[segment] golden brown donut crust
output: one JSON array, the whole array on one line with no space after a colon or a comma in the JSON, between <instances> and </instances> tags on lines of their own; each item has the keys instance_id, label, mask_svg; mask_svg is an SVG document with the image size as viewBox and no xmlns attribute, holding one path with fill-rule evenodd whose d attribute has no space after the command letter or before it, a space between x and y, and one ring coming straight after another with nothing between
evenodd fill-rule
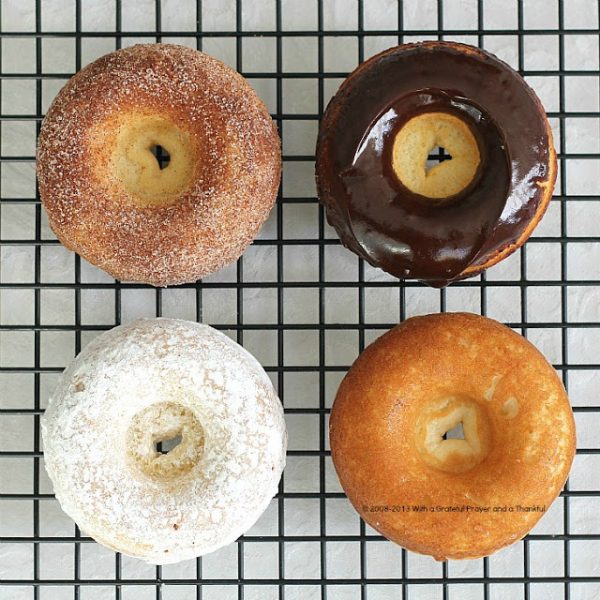
<instances>
[{"instance_id":1,"label":"golden brown donut crust","mask_svg":"<svg viewBox=\"0 0 600 600\"><path fill-rule=\"evenodd\" d=\"M103 56L73 76L54 100L43 122L38 144L37 164L40 193L52 228L62 243L117 279L148 283L159 286L195 281L237 259L256 235L275 202L281 171L280 143L276 128L265 106L245 79L220 61L190 48L165 43L134 46ZM175 199L162 205L144 206L113 176L108 176L115 122L128 115L158 117L172 123L188 136L198 153L192 181Z\"/></svg>"},{"instance_id":2,"label":"golden brown donut crust","mask_svg":"<svg viewBox=\"0 0 600 600\"><path fill-rule=\"evenodd\" d=\"M517 506L549 507L564 485L575 453L575 430L572 412L564 387L553 368L533 345L512 330L490 319L467 313L448 313L411 318L383 335L360 355L342 382L333 405L330 423L330 439L333 462L344 490L364 520L388 538L413 551L434 556L437 560L484 557L524 537L544 513L518 511ZM474 402L486 421L479 433L488 445L480 462L466 471L451 472L439 469L424 461L418 451L418 427L433 402L458 397ZM461 506L492 507L489 512L436 512L435 507ZM378 507L425 506L425 511L384 512ZM492 512L494 507L513 507L513 512Z\"/></svg>"}]
</instances>

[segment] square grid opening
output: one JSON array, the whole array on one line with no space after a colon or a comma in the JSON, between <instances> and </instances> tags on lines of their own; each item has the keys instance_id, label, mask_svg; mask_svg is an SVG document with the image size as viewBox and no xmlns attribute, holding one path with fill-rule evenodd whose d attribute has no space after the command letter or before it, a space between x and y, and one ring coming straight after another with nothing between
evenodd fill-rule
<instances>
[{"instance_id":1,"label":"square grid opening","mask_svg":"<svg viewBox=\"0 0 600 600\"><path fill-rule=\"evenodd\" d=\"M496 599L583 599L600 597L600 404L600 360L600 93L598 3L594 0L109 0L3 0L0 6L0 536L0 600L41 599L287 600ZM406 551L385 540L358 518L339 486L328 450L327 429L330 406L342 376L364 346L409 315L464 309L497 318L531 339L554 364L570 393L578 428L578 448L569 483L547 514L526 539L484 560L442 563ZM62 369L81 348L102 331L140 316L171 316L206 322L222 330L257 356L269 373L284 404L290 439L287 465L278 494L257 524L238 542L198 560L157 568L106 550L81 533L59 508L44 469L38 420ZM238 262L196 284L164 289L117 282L63 248L49 229L36 189L34 153L41 120L54 95L73 73L104 53L140 42L175 42L204 50L242 72L261 95L277 123L283 142L284 168L278 204L257 239ZM369 266L341 246L316 199L313 173L315 135L325 106L345 76L362 60L396 43L429 39L462 41L488 49L519 70L544 101L552 127L559 159L559 178L549 210L527 246L480 277L436 291L414 281L401 282Z\"/></svg>"}]
</instances>

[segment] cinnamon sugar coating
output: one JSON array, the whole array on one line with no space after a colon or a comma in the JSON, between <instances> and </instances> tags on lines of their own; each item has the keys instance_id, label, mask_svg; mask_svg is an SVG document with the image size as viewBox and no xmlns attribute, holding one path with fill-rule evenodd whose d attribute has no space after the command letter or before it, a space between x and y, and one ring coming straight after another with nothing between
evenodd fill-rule
<instances>
[{"instance_id":1,"label":"cinnamon sugar coating","mask_svg":"<svg viewBox=\"0 0 600 600\"><path fill-rule=\"evenodd\" d=\"M263 102L243 77L218 60L188 47L166 44L145 44L123 49L102 57L78 72L57 95L42 124L37 151L37 167L40 192L52 229L63 244L118 279L162 286L194 281L236 260L255 237L275 202L281 171L280 143L276 128ZM132 181L123 181L122 160L132 160L131 168L144 168L122 142L123 135L134 135L153 119L158 119L176 133L167 140L186 139L185 144L171 148L172 153L183 153L185 169L179 186L170 182L147 203L149 185L138 194ZM153 144L161 143L160 132ZM139 151L150 152L150 146Z\"/></svg>"}]
</instances>

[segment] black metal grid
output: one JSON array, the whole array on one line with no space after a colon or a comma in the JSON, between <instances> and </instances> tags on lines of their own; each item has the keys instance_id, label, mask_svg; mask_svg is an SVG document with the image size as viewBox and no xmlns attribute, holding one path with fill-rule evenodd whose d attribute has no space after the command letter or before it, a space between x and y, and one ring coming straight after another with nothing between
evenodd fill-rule
<instances>
[{"instance_id":1,"label":"black metal grid","mask_svg":"<svg viewBox=\"0 0 600 600\"><path fill-rule=\"evenodd\" d=\"M33 236L0 238L0 249L23 247L32 261L31 281L4 281L1 273L9 258L0 263L0 293L26 289L32 296L32 319L16 323L7 317L8 295L0 296L0 375L10 382L0 392L16 389L9 379L22 376L31 388L31 402L23 406L0 402L0 421L3 435L9 433L9 417L31 419L33 448L26 450L0 447L0 526L11 518L10 503L23 503L31 508L29 534L0 536L0 598L83 598L96 597L215 598L434 598L600 598L600 572L583 568L571 551L573 543L590 544L590 552L600 551L600 526L591 516L587 530L572 532L570 503L582 498L597 502L600 488L565 489L561 495L562 523L547 533L533 533L522 542L522 568L501 572L486 558L465 575L446 563L427 576L410 563L414 557L402 549L395 572L375 575L370 557L375 544L389 544L361 522L356 534L330 533L327 523L334 517L331 501L345 498L339 490L331 491L327 425L332 389L351 361L339 362L332 353L341 342L331 337L337 334L356 340L355 354L398 319L378 319L369 305L375 295L397 290L397 317L401 320L415 311L415 304L433 302L440 311L472 308L497 317L490 303L506 291L517 292L521 313L504 321L542 345L547 331L557 338L555 364L573 397L579 424L600 414L600 403L580 403L570 380L579 373L600 374L600 360L569 361L570 336L584 328L591 336L600 326L600 318L581 320L568 308L575 291L595 302L600 284L599 264L573 279L570 275L570 249L585 243L592 254L600 240L600 224L591 234L571 236L568 227L572 203L599 201L597 192L569 194L567 160L600 160L600 152L567 152L568 119L589 119L592 127L600 117L599 110L567 110L567 81L574 77L600 77L599 69L566 69L564 41L573 36L598 36L598 2L587 2L590 27L570 30L565 16L574 6L566 0L548 4L548 11L556 11L556 25L546 29L527 29L524 15L534 2L516 1L516 27L496 29L485 18L491 3L481 0L463 3L476 6L477 26L449 29L444 26L445 2L429 2L422 10L437 11L437 22L430 28L411 28L406 19L408 2L397 1L396 24L385 29L366 29L364 16L373 8L368 0L314 0L315 28L296 30L284 28L283 15L294 3L281 0L264 1L274 13L273 26L256 31L244 29L243 10L262 3L234 0L235 28L217 31L203 27L203 0L196 0L197 19L194 31L162 31L162 0L154 1L154 28L131 32L122 26L126 0L114 0L114 31L84 31L81 16L97 2L73 1L74 29L45 32L42 19L47 4L36 0L33 29L5 31L0 22L0 62L6 39L35 39L35 72L0 72L0 93L8 80L34 81L35 111L30 114L1 113L0 128L13 122L34 123L37 134L43 114L44 83L67 79L73 72L47 72L43 64L45 40L73 39L75 71L82 66L82 44L89 39L113 39L115 49L139 39L161 41L184 38L201 49L208 40L233 41L236 67L256 85L274 86L271 109L284 139L284 166L311 165L314 155L286 152L286 129L298 121L315 124L325 108L327 96L348 71L326 70L326 43L332 39L355 38L358 62L366 57L366 42L383 37L389 44L419 37L453 39L465 37L485 48L495 38L513 37L517 44L517 67L527 78L558 78L558 108L548 113L554 126L561 173L552 205L556 212L557 230L535 236L536 252L558 248L556 278L530 276L527 245L511 263L519 266L502 279L490 275L456 284L448 290L430 292L416 282L377 277L368 265L356 260L356 278L333 275L331 250L340 244L329 230L314 196L288 192L297 177L311 177L310 168L301 175L292 169L285 173L271 227L274 232L255 241L254 248L274 252L274 270L267 280L246 277L252 257L241 258L230 275L180 287L194 296L194 316L224 330L255 352L265 344L254 334L265 334L275 347L272 364L265 364L286 406L286 377L303 373L318 382L318 403L285 407L288 420L307 415L319 422L315 447L289 449L289 459L315 459L319 479L312 491L289 491L285 475L276 500L276 530L267 535L249 533L237 542L237 574L217 578L203 571L203 559L197 559L194 572L175 576L166 568L156 567L150 576L130 576L123 571L125 558L115 554L112 577L88 577L82 571L82 554L93 542L74 528L72 535L52 535L42 532L44 506L55 500L44 482L39 426L48 387L63 365L48 366L43 355L44 335L63 332L72 338L71 354L78 352L91 335L127 320L125 294L151 289L153 315L164 315L169 290L155 290L141 285L90 279L82 260L75 256L71 282L44 277L44 250L59 245L45 229L39 197L12 197L0 191L0 223L9 219L7 207L33 207ZM299 535L286 533L286 503L291 500L313 500L318 508L318 532ZM525 69L525 40L528 35L557 37L558 65L548 69ZM313 72L285 69L284 44L290 39L316 40L317 69ZM254 38L274 39L275 64L272 70L250 73L244 66L244 43ZM316 110L308 112L285 111L284 85L294 80L316 82ZM317 574L290 576L287 558L291 544L313 543L320 554ZM357 544L359 560L353 576L336 577L327 561L332 543ZM277 547L277 572L261 578L248 573L248 549L266 543ZM91 324L82 319L82 305L88 294L113 293L115 318ZM44 294L57 291L72 293L73 318L70 322L48 323L44 317ZM532 562L539 543L552 541L561 545L563 572L532 574ZM287 236L287 206L315 211L316 236ZM316 318L296 323L285 311L293 294L303 290L316 295ZM43 566L55 544L73 547L71 576L56 576ZM207 316L206 298L216 292L235 296L233 318L215 322ZM290 334L313 336L316 360L292 365L286 358L295 339ZM336 294L356 295L356 320L340 323L326 308ZM31 338L32 365L12 364L10 334L27 331ZM558 314L540 322L532 312L528 301L534 293L560 299ZM307 254L307 262L314 261L316 277L290 277L286 253L291 249ZM4 188L19 174L9 166L34 164L32 155L12 155L3 148L0 163ZM248 317L246 299L254 293L274 300L275 314L263 320ZM337 30L326 24L325 15L332 5L356 13L356 27ZM30 462L33 480L29 492L11 492L15 472L10 461ZM11 574L10 558L22 545L31 550L30 575ZM578 450L578 459L600 455L600 441L587 435ZM461 290L467 295L454 297L453 290Z\"/></svg>"}]
</instances>

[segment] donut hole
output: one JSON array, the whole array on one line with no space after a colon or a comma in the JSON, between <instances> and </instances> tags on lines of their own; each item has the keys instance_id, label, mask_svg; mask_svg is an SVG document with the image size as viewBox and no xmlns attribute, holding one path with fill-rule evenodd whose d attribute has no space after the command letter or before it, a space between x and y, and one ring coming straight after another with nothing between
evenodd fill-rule
<instances>
[{"instance_id":1,"label":"donut hole","mask_svg":"<svg viewBox=\"0 0 600 600\"><path fill-rule=\"evenodd\" d=\"M430 401L419 416L415 432L415 440L418 453L425 463L431 467L447 473L462 473L470 470L483 461L489 452L491 435L491 429L486 410L470 397L452 396L440 400Z\"/></svg>"},{"instance_id":2,"label":"donut hole","mask_svg":"<svg viewBox=\"0 0 600 600\"><path fill-rule=\"evenodd\" d=\"M151 147L150 149L152 153L155 157L158 163L160 170L166 169L170 162L170 153L164 148L158 144Z\"/></svg>"},{"instance_id":3,"label":"donut hole","mask_svg":"<svg viewBox=\"0 0 600 600\"><path fill-rule=\"evenodd\" d=\"M443 435L443 439L460 439L465 440L464 427L463 423L462 421L450 429L446 431Z\"/></svg>"},{"instance_id":4,"label":"donut hole","mask_svg":"<svg viewBox=\"0 0 600 600\"><path fill-rule=\"evenodd\" d=\"M180 432L174 436L166 437L165 438L155 442L155 452L162 454L167 454L171 451L175 449L182 441L182 433Z\"/></svg>"},{"instance_id":5,"label":"donut hole","mask_svg":"<svg viewBox=\"0 0 600 600\"><path fill-rule=\"evenodd\" d=\"M438 112L428 112L416 116L408 120L395 135L392 150L392 164L393 170L400 182L413 193L432 199L442 199L456 196L471 184L476 177L481 159L477 141L468 124L460 118L450 113Z\"/></svg>"},{"instance_id":6,"label":"donut hole","mask_svg":"<svg viewBox=\"0 0 600 600\"><path fill-rule=\"evenodd\" d=\"M192 471L202 460L204 453L205 435L203 427L195 414L187 407L180 403L167 401L153 404L138 412L132 419L126 434L126 445L129 457L139 471L152 479L164 480L180 477Z\"/></svg>"},{"instance_id":7,"label":"donut hole","mask_svg":"<svg viewBox=\"0 0 600 600\"><path fill-rule=\"evenodd\" d=\"M176 201L191 184L196 175L199 151L197 140L176 122L162 115L150 115L133 111L127 111L104 121L89 135L94 155L107 158L93 162L98 180L102 182L113 182L117 186L113 192L123 201L141 207L157 207L169 205Z\"/></svg>"},{"instance_id":8,"label":"donut hole","mask_svg":"<svg viewBox=\"0 0 600 600\"><path fill-rule=\"evenodd\" d=\"M440 163L448 160L452 160L452 155L447 152L446 149L440 146L434 146L429 150L427 160L425 166L426 174L433 168Z\"/></svg>"}]
</instances>

